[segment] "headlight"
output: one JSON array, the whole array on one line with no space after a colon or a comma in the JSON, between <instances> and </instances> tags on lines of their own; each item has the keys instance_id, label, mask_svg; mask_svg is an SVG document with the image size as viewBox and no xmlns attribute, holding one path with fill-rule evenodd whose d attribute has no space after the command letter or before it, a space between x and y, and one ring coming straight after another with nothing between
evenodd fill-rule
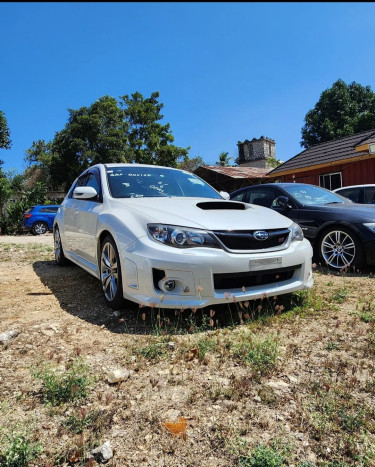
<instances>
[{"instance_id":1,"label":"headlight","mask_svg":"<svg viewBox=\"0 0 375 467\"><path fill-rule=\"evenodd\" d=\"M297 224L295 223L294 222L290 228L292 236L291 235L291 240L292 242L297 241L301 241L304 239L304 235L302 230L300 226Z\"/></svg>"},{"instance_id":2,"label":"headlight","mask_svg":"<svg viewBox=\"0 0 375 467\"><path fill-rule=\"evenodd\" d=\"M167 245L179 248L200 247L210 247L219 248L216 242L206 231L177 226L157 224L148 224L148 231L153 239Z\"/></svg>"},{"instance_id":3,"label":"headlight","mask_svg":"<svg viewBox=\"0 0 375 467\"><path fill-rule=\"evenodd\" d=\"M369 231L370 229L372 233L375 233L375 223L364 223L363 225L369 229Z\"/></svg>"}]
</instances>

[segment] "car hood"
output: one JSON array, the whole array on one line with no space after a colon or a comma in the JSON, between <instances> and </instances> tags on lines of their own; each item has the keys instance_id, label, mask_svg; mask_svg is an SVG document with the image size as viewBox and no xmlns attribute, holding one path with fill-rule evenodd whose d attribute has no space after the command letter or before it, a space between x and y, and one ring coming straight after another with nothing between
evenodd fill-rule
<instances>
[{"instance_id":1,"label":"car hood","mask_svg":"<svg viewBox=\"0 0 375 467\"><path fill-rule=\"evenodd\" d=\"M363 204L351 203L333 203L312 207L314 206L303 206L303 209L310 210L317 210L332 213L333 219L339 219L346 220L346 218L340 216L350 216L350 222L375 222L375 206L370 206Z\"/></svg>"},{"instance_id":2,"label":"car hood","mask_svg":"<svg viewBox=\"0 0 375 467\"><path fill-rule=\"evenodd\" d=\"M189 198L172 197L168 198L143 198L117 199L119 204L141 215L147 223L158 223L204 229L209 230L241 230L287 228L291 226L292 221L288 218L270 209L240 202L202 198Z\"/></svg>"}]
</instances>

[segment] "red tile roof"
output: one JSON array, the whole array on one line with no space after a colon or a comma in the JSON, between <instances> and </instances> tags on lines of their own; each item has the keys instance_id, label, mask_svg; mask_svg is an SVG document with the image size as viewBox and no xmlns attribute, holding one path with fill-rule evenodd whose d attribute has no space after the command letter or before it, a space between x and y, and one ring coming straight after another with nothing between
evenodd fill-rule
<instances>
[{"instance_id":1,"label":"red tile roof","mask_svg":"<svg viewBox=\"0 0 375 467\"><path fill-rule=\"evenodd\" d=\"M203 170L214 172L233 178L264 178L264 179L268 178L268 173L272 170L269 168L241 167L217 166L204 165L195 170L194 173L197 173Z\"/></svg>"}]
</instances>

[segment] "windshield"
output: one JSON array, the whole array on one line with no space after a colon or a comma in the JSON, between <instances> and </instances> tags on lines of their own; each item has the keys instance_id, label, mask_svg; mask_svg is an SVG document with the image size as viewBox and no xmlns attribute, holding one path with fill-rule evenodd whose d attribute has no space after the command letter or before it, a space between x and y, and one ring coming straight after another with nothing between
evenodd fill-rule
<instances>
[{"instance_id":1,"label":"windshield","mask_svg":"<svg viewBox=\"0 0 375 467\"><path fill-rule=\"evenodd\" d=\"M133 198L156 197L197 197L222 199L222 197L209 185L197 176L182 171L159 167L148 167L130 166L120 167L107 167L107 177L111 195L116 198Z\"/></svg>"},{"instance_id":2,"label":"windshield","mask_svg":"<svg viewBox=\"0 0 375 467\"><path fill-rule=\"evenodd\" d=\"M343 203L348 202L344 198L330 191L323 188L312 185L300 185L296 184L296 185L287 186L283 186L284 190L288 192L293 198L303 205L323 205L337 203Z\"/></svg>"}]
</instances>

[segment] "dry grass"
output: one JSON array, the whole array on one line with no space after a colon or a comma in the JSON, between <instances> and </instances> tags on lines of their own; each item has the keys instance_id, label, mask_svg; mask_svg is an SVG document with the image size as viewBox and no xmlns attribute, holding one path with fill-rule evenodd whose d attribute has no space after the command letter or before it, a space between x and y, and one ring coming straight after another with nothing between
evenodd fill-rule
<instances>
[{"instance_id":1,"label":"dry grass","mask_svg":"<svg viewBox=\"0 0 375 467\"><path fill-rule=\"evenodd\" d=\"M115 452L109 466L265 466L292 465L301 467L316 466L375 466L375 326L374 283L371 271L353 274L331 274L325 270L315 270L315 287L310 293L296 294L291 297L270 297L256 303L239 304L232 301L214 310L184 310L168 311L135 307L115 313L105 308L98 281L76 267L57 268L52 261L52 244L21 244L0 243L0 282L1 332L16 328L20 333L12 342L0 348L0 444L5 466L5 453L21 439L34 457L29 466L96 466L96 462L85 457L87 451L109 440ZM61 380L78 361L82 363L81 381L91 381L82 393L80 383L73 382L69 388L71 397L60 401L46 399L44 383L50 376L57 394L63 393ZM118 368L132 370L129 378L117 384L108 384L106 376L109 371Z\"/></svg>"}]
</instances>

